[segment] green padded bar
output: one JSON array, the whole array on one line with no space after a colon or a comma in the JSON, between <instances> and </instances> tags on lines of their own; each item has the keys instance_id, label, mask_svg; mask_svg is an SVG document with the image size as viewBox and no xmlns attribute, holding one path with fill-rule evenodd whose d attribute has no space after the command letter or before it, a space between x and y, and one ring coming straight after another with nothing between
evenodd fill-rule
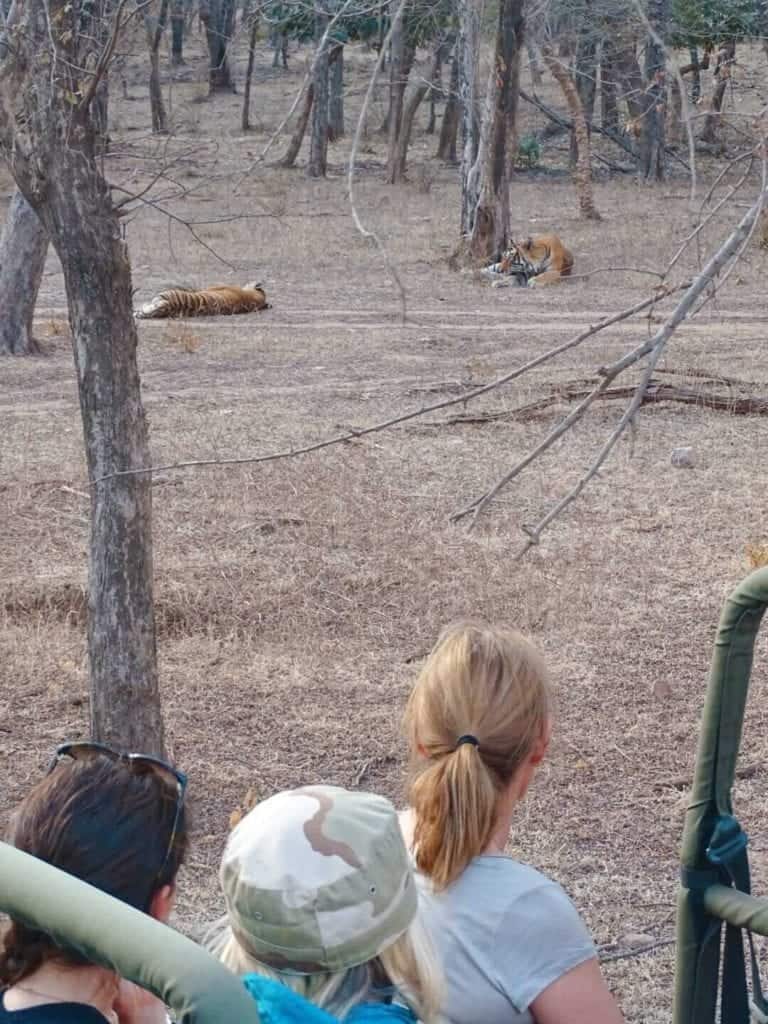
<instances>
[{"instance_id":1,"label":"green padded bar","mask_svg":"<svg viewBox=\"0 0 768 1024\"><path fill-rule=\"evenodd\" d=\"M753 656L755 638L768 603L768 567L750 574L730 595L723 610L717 634L699 740L691 801L686 814L681 854L683 879L678 899L675 993L673 1016L674 1024L714 1024L717 1002L721 931L718 918L709 913L703 898L703 892L713 868L706 855L718 815L732 815L731 796Z\"/></svg>"},{"instance_id":2,"label":"green padded bar","mask_svg":"<svg viewBox=\"0 0 768 1024\"><path fill-rule=\"evenodd\" d=\"M731 887L717 884L709 887L704 894L704 902L706 910L715 917L740 928L746 928L757 934L768 936L768 899L757 897L740 892Z\"/></svg>"},{"instance_id":3,"label":"green padded bar","mask_svg":"<svg viewBox=\"0 0 768 1024\"><path fill-rule=\"evenodd\" d=\"M176 931L72 876L5 843L0 843L0 910L32 927L43 930L57 942L81 953L90 961L116 971L123 977L153 992L186 1024L258 1024L259 1018L254 1001L240 981L202 948Z\"/></svg>"}]
</instances>

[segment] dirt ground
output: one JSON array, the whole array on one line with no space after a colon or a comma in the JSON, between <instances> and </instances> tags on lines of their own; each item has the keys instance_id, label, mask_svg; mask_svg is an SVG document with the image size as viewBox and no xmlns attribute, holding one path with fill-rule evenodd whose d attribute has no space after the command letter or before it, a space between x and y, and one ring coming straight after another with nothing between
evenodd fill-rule
<instances>
[{"instance_id":1,"label":"dirt ground","mask_svg":"<svg viewBox=\"0 0 768 1024\"><path fill-rule=\"evenodd\" d=\"M400 721L406 693L441 626L460 616L480 616L512 623L531 634L546 652L557 686L558 712L552 753L515 825L509 849L564 884L609 955L649 938L654 950L605 964L628 1021L659 1024L670 1019L677 853L714 630L724 596L748 569L746 546L768 540L765 476L768 420L671 403L648 406L598 477L523 562L513 560L524 534L583 473L621 414L623 401L604 402L500 495L472 533L448 520L549 432L568 407L563 401L527 415L514 412L566 382L583 379L648 336L649 322L635 317L467 407L459 405L312 455L254 466L161 471L154 490L156 580L163 698L174 756L191 774L195 828L193 853L183 877L179 924L193 930L219 913L216 872L231 813L252 786L261 797L283 787L318 781L373 788L402 801L406 768ZM661 269L693 224L683 171L653 189L597 168L596 200L604 221L582 223L565 166L567 139L545 144L541 169L519 174L511 190L516 235L555 229L575 251L577 273L601 271L552 290L494 289L447 264L457 240L458 171L432 159L437 137L424 135L424 109L411 152L412 183L393 188L382 183L383 143L373 132L362 141L355 191L360 216L379 234L407 292L407 320L402 322L396 286L380 254L355 232L344 179L350 137L331 146L328 180L308 181L302 166L280 171L258 157L287 110L304 72L306 50L295 55L289 72L274 71L264 42L257 51L253 133L239 132L240 95L205 100L202 42L190 39L188 66L171 87L173 135L158 142L150 138L143 56L126 58L126 97L113 81L113 153L105 162L110 181L138 193L165 160L168 170L149 194L179 220L145 204L125 219L138 303L168 284L263 281L274 308L260 315L205 321L140 323L140 361L155 464L287 450L467 392L647 295L654 277L617 268ZM36 320L48 357L4 362L0 415L0 587L0 755L5 766L0 822L40 773L54 745L87 731L87 676L83 606L88 528L81 429L59 264L50 256ZM695 388L701 373L747 382L720 386L727 393L768 395L766 256L753 246L721 297L673 338L661 367ZM736 809L750 832L757 889L768 889L768 782L764 736L767 683L764 660L757 660L740 764L752 769L736 788ZM347 118L351 136L374 57L349 48ZM703 253L739 210L731 206L704 234ZM694 448L694 468L675 469L669 458L678 445ZM523 131L544 128L544 119L523 106ZM723 165L704 162L698 169L706 184ZM369 119L375 125L385 109L382 91ZM696 266L695 247L676 275ZM746 87L728 102L749 104ZM195 220L199 244L181 221ZM547 80L544 98L561 103ZM471 411L476 422L449 421ZM429 192L414 182L431 176Z\"/></svg>"}]
</instances>

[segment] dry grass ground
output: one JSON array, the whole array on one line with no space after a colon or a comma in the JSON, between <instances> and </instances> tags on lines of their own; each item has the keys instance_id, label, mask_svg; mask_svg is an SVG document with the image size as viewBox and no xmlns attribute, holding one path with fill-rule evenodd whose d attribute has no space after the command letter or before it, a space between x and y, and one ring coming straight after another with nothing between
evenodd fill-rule
<instances>
[{"instance_id":1,"label":"dry grass ground","mask_svg":"<svg viewBox=\"0 0 768 1024\"><path fill-rule=\"evenodd\" d=\"M231 812L252 786L260 794L313 780L370 787L402 800L405 767L399 715L420 660L445 622L466 615L509 621L528 631L545 650L558 687L558 716L552 755L516 823L510 849L563 882L586 916L599 944L619 944L631 932L666 941L673 933L676 857L713 634L723 598L768 539L765 491L767 420L666 404L648 408L601 475L523 563L512 562L522 523L533 521L573 483L619 416L619 404L604 403L498 499L473 534L448 524L449 515L483 490L554 423L563 405L533 416L446 426L444 412L304 458L253 467L162 473L155 486L155 555L163 696L174 753L192 776L196 842L182 885L181 924L189 928L217 913L216 868ZM239 96L203 102L201 44L193 39L187 79L173 84L174 136L155 148L176 159L171 174L195 192L170 206L177 216L219 222L198 226L199 235L232 265L223 266L181 227L146 207L126 224L139 302L167 284L264 280L273 310L245 318L140 325L141 367L155 463L291 448L484 383L644 294L649 277L608 271L550 291L494 290L446 266L457 236L457 171L430 161L436 140L417 131L411 165L427 164L435 179L430 191L381 184L381 139L367 137L359 176L360 213L382 236L407 288L408 320L400 323L395 288L379 257L353 231L342 175L348 140L332 146L329 179L317 182L260 164L234 188L281 119L302 76L303 55L288 73L271 71L266 47L258 51L253 134L239 133ZM36 778L55 743L88 729L83 594L88 530L80 420L68 341L62 277L52 256L41 296L38 329L51 353L45 359L4 363L0 556L0 749L5 767L1 820ZM620 266L660 268L691 225L683 178L649 190L627 177L601 178L595 194L605 221L582 224L556 139L544 153L545 171L520 175L511 192L517 231L557 230L575 251L578 271ZM754 247L723 298L673 339L664 366L742 378L768 393L766 254ZM758 659L741 759L756 771L737 786L736 805L750 832L757 885L768 889L768 782L765 738L766 672ZM621 325L477 404L482 411L511 411L560 382L586 377L648 333L646 322ZM657 1024L670 1019L672 952L664 945L650 954L606 965L629 1021ZM141 58L128 61L129 96L115 100L116 155L107 164L111 180L136 189L148 180L147 105ZM351 52L349 113L356 114L371 58ZM695 448L695 468L673 469L669 453L680 444Z\"/></svg>"}]
</instances>

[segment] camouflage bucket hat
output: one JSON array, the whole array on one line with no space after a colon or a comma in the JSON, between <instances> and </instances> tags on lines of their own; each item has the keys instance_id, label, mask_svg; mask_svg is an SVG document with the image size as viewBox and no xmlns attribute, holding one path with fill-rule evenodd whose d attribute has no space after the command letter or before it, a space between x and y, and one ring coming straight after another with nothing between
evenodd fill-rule
<instances>
[{"instance_id":1,"label":"camouflage bucket hat","mask_svg":"<svg viewBox=\"0 0 768 1024\"><path fill-rule=\"evenodd\" d=\"M243 948L261 963L279 971L306 974L338 972L374 959L406 931L417 914L417 892L395 809L385 797L328 786L311 786L275 795L255 807L232 831L221 862L220 877L232 932Z\"/></svg>"}]
</instances>

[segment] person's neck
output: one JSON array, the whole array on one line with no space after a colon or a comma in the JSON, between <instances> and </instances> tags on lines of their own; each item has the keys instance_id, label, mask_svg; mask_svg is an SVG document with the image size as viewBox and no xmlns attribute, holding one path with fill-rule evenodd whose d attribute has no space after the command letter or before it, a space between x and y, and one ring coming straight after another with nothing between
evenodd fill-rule
<instances>
[{"instance_id":1,"label":"person's neck","mask_svg":"<svg viewBox=\"0 0 768 1024\"><path fill-rule=\"evenodd\" d=\"M9 1011L18 1010L53 1003L73 1002L92 1006L110 1021L116 1021L113 1006L118 994L119 978L112 972L103 968L91 965L72 967L49 961L5 991L4 996L5 1008Z\"/></svg>"},{"instance_id":2,"label":"person's neck","mask_svg":"<svg viewBox=\"0 0 768 1024\"><path fill-rule=\"evenodd\" d=\"M484 851L484 855L504 855L511 830L511 825L514 809L514 805L504 809L497 817L493 832L489 841Z\"/></svg>"},{"instance_id":3,"label":"person's neck","mask_svg":"<svg viewBox=\"0 0 768 1024\"><path fill-rule=\"evenodd\" d=\"M523 799L527 787L522 786L515 780L502 795L497 806L494 828L488 843L483 852L486 855L503 855L510 837L512 819L519 803Z\"/></svg>"}]
</instances>

